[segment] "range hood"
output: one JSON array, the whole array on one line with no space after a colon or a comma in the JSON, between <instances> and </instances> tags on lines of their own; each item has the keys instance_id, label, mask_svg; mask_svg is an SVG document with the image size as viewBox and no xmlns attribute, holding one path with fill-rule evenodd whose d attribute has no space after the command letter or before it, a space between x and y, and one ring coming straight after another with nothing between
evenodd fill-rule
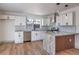
<instances>
[{"instance_id":1,"label":"range hood","mask_svg":"<svg viewBox=\"0 0 79 59\"><path fill-rule=\"evenodd\" d=\"M60 13L56 12L54 14L54 23L56 23L57 16L59 16L59 14Z\"/></svg>"}]
</instances>

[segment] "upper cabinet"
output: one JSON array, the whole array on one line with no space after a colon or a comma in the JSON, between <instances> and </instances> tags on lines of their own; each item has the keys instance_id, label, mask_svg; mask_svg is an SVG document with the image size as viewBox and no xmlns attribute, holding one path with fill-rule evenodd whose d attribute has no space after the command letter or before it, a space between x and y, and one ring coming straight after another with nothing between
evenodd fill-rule
<instances>
[{"instance_id":1,"label":"upper cabinet","mask_svg":"<svg viewBox=\"0 0 79 59\"><path fill-rule=\"evenodd\" d=\"M42 24L43 22L42 26L48 26L50 23L50 17L47 17L43 18Z\"/></svg>"},{"instance_id":2,"label":"upper cabinet","mask_svg":"<svg viewBox=\"0 0 79 59\"><path fill-rule=\"evenodd\" d=\"M69 12L71 13L63 13L62 16L62 25L73 25L73 12Z\"/></svg>"},{"instance_id":3,"label":"upper cabinet","mask_svg":"<svg viewBox=\"0 0 79 59\"><path fill-rule=\"evenodd\" d=\"M15 19L15 16L9 15L0 15L0 19Z\"/></svg>"},{"instance_id":4,"label":"upper cabinet","mask_svg":"<svg viewBox=\"0 0 79 59\"><path fill-rule=\"evenodd\" d=\"M24 25L25 27L26 23L26 17L22 16L16 16L15 19L15 25L21 26Z\"/></svg>"},{"instance_id":5,"label":"upper cabinet","mask_svg":"<svg viewBox=\"0 0 79 59\"><path fill-rule=\"evenodd\" d=\"M15 17L17 16L8 15L9 20L10 19L15 19L13 20L17 19Z\"/></svg>"},{"instance_id":6,"label":"upper cabinet","mask_svg":"<svg viewBox=\"0 0 79 59\"><path fill-rule=\"evenodd\" d=\"M0 19L8 19L8 15L0 15Z\"/></svg>"},{"instance_id":7,"label":"upper cabinet","mask_svg":"<svg viewBox=\"0 0 79 59\"><path fill-rule=\"evenodd\" d=\"M73 20L74 22L73 14L75 13L71 12L68 12L70 13L63 13L58 16L56 16L56 25L65 26L73 26L74 25Z\"/></svg>"},{"instance_id":8,"label":"upper cabinet","mask_svg":"<svg viewBox=\"0 0 79 59\"><path fill-rule=\"evenodd\" d=\"M63 24L62 21L62 15L58 15L60 16L56 16L56 25L60 26L59 25L61 26Z\"/></svg>"}]
</instances>

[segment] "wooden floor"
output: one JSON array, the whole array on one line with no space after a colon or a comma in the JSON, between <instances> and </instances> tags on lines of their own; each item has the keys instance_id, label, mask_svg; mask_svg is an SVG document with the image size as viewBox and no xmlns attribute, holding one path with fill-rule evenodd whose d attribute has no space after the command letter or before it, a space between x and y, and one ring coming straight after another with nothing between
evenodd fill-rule
<instances>
[{"instance_id":1,"label":"wooden floor","mask_svg":"<svg viewBox=\"0 0 79 59\"><path fill-rule=\"evenodd\" d=\"M26 42L22 44L19 44L7 43L0 44L0 55L48 55L48 54L43 48L43 42L41 41L38 41L34 42ZM62 51L56 53L56 55L79 55L79 49L78 49L72 48L74 49L70 49Z\"/></svg>"},{"instance_id":2,"label":"wooden floor","mask_svg":"<svg viewBox=\"0 0 79 59\"><path fill-rule=\"evenodd\" d=\"M79 55L79 49L71 48L73 49L68 49L63 51L57 52L56 55Z\"/></svg>"},{"instance_id":3,"label":"wooden floor","mask_svg":"<svg viewBox=\"0 0 79 59\"><path fill-rule=\"evenodd\" d=\"M10 44L12 43L4 44L0 44L0 55L47 55L48 53L44 50L42 45L43 45L42 41L37 41L39 42L28 42L21 44L12 44L14 43Z\"/></svg>"}]
</instances>

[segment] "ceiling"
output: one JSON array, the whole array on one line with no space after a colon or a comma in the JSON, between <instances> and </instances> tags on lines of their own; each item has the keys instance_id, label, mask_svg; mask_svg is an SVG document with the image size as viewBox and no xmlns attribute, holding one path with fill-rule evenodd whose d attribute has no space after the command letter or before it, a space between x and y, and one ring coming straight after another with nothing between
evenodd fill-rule
<instances>
[{"instance_id":1,"label":"ceiling","mask_svg":"<svg viewBox=\"0 0 79 59\"><path fill-rule=\"evenodd\" d=\"M37 15L47 15L55 12L57 9L61 11L74 7L79 6L79 3L60 3L60 5L56 5L56 3L0 3L0 11L11 12L25 13L27 13ZM68 4L70 6L66 7L63 5L65 5Z\"/></svg>"}]
</instances>

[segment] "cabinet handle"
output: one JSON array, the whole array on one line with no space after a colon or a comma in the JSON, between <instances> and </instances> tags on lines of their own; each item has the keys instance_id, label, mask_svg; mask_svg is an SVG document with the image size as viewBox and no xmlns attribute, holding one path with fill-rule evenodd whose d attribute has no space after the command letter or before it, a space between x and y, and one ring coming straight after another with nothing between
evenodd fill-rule
<instances>
[{"instance_id":1,"label":"cabinet handle","mask_svg":"<svg viewBox=\"0 0 79 59\"><path fill-rule=\"evenodd\" d=\"M67 12L66 15L67 17Z\"/></svg>"},{"instance_id":2,"label":"cabinet handle","mask_svg":"<svg viewBox=\"0 0 79 59\"><path fill-rule=\"evenodd\" d=\"M68 25L68 22L66 22L66 25Z\"/></svg>"}]
</instances>

